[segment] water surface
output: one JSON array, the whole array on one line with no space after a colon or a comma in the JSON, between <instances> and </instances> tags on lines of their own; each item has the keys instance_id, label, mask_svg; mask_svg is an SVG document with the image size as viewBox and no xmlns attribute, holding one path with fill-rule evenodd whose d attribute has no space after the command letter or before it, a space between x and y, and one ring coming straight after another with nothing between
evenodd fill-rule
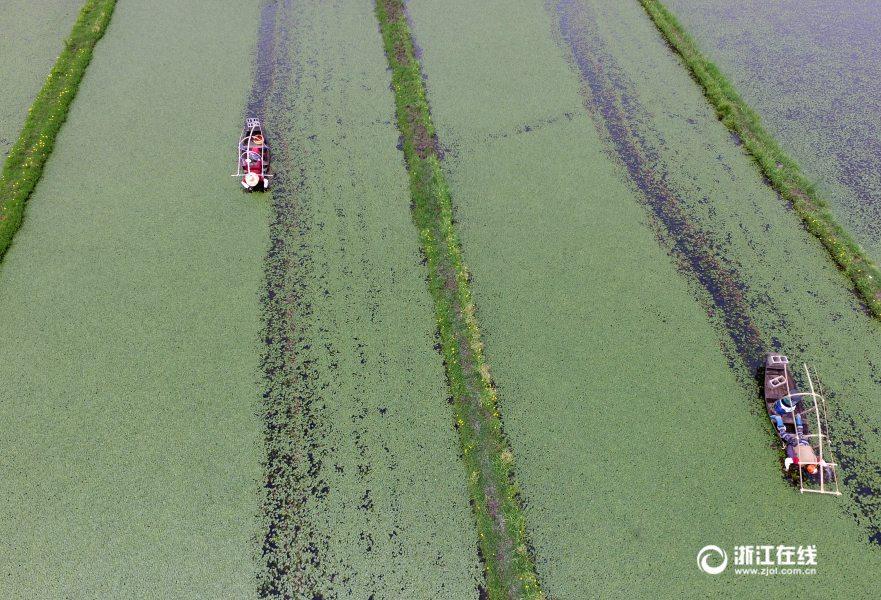
<instances>
[{"instance_id":1,"label":"water surface","mask_svg":"<svg viewBox=\"0 0 881 600\"><path fill-rule=\"evenodd\" d=\"M881 3L877 0L850 1L846 0L745 0L735 3L724 0L669 0L668 5L709 55L732 80L748 102L762 115L766 125L809 175L817 181L838 216L877 262L881 261Z\"/></svg>"}]
</instances>

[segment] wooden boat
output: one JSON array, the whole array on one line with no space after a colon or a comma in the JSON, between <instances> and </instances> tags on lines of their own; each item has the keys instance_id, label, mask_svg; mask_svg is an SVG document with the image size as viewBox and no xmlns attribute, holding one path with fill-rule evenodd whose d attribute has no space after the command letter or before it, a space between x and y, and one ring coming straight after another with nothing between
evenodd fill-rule
<instances>
[{"instance_id":1,"label":"wooden boat","mask_svg":"<svg viewBox=\"0 0 881 600\"><path fill-rule=\"evenodd\" d=\"M809 492L840 495L837 473L837 464L833 461L827 432L826 401L815 389L814 380L806 363L804 369L809 388L807 392L800 391L789 367L789 360L784 354L770 353L765 358L763 398L769 418L783 444L786 455L783 468L787 471L794 465L797 469L800 492Z\"/></svg>"},{"instance_id":2,"label":"wooden boat","mask_svg":"<svg viewBox=\"0 0 881 600\"><path fill-rule=\"evenodd\" d=\"M246 191L267 190L270 184L271 172L271 154L268 141L258 118L247 118L238 145L238 154L237 171L232 176L241 177L241 184Z\"/></svg>"}]
</instances>

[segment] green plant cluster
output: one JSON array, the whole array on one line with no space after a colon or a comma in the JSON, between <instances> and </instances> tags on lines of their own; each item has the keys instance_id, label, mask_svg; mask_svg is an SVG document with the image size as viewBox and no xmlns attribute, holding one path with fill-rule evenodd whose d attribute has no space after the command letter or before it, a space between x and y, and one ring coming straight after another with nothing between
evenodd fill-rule
<instances>
[{"instance_id":1,"label":"green plant cluster","mask_svg":"<svg viewBox=\"0 0 881 600\"><path fill-rule=\"evenodd\" d=\"M434 301L437 325L454 407L454 416L468 479L468 488L476 521L480 547L485 564L487 591L490 598L544 598L526 544L525 522L513 478L513 456L503 433L496 394L486 362L470 291L468 270L462 259L460 243L454 230L451 197L441 168L434 141L435 137L418 61L414 58L413 43L401 0L377 0L377 13L392 74L392 82L395 95L397 123L402 133L404 152L409 174L413 218L419 230L421 245L427 264L429 288Z\"/></svg>"},{"instance_id":2,"label":"green plant cluster","mask_svg":"<svg viewBox=\"0 0 881 600\"><path fill-rule=\"evenodd\" d=\"M44 167L52 151L56 137L67 116L68 111L93 52L94 46L103 35L112 15L117 0L88 0L81 10L70 34L45 83L30 108L21 133L6 159L0 178L0 259L5 254L15 233L21 225L25 204L40 178Z\"/></svg>"},{"instance_id":3,"label":"green plant cluster","mask_svg":"<svg viewBox=\"0 0 881 600\"><path fill-rule=\"evenodd\" d=\"M748 106L718 67L703 55L695 42L670 11L658 0L640 0L642 5L668 43L680 56L712 105L723 124L739 136L743 144L776 191L793 206L808 230L820 240L837 264L851 280L873 315L881 320L881 272L850 235L836 220L812 183L808 180L794 160L787 156L776 141L764 128L757 113Z\"/></svg>"}]
</instances>

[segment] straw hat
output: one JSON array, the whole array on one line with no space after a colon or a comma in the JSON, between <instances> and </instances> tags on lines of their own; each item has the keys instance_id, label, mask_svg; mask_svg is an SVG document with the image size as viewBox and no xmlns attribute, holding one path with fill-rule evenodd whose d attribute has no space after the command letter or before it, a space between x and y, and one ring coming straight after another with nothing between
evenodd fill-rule
<instances>
[{"instance_id":1,"label":"straw hat","mask_svg":"<svg viewBox=\"0 0 881 600\"><path fill-rule=\"evenodd\" d=\"M259 134L255 135L251 138L252 144L252 145L256 146L260 146L262 145L264 141L264 137L262 135Z\"/></svg>"},{"instance_id":2,"label":"straw hat","mask_svg":"<svg viewBox=\"0 0 881 600\"><path fill-rule=\"evenodd\" d=\"M244 178L244 182L250 187L255 187L259 182L259 175L252 172L248 172Z\"/></svg>"}]
</instances>

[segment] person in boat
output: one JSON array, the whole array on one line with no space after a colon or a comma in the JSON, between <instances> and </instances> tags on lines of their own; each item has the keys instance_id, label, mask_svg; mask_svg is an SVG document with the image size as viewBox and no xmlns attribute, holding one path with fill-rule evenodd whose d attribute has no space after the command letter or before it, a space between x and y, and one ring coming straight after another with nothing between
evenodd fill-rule
<instances>
[{"instance_id":1,"label":"person in boat","mask_svg":"<svg viewBox=\"0 0 881 600\"><path fill-rule=\"evenodd\" d=\"M792 414L795 410L796 406L796 402L790 394L779 399L774 403L773 408L774 413L778 415ZM792 394L798 393L797 391L793 391Z\"/></svg>"},{"instance_id":2,"label":"person in boat","mask_svg":"<svg viewBox=\"0 0 881 600\"><path fill-rule=\"evenodd\" d=\"M270 150L262 135L254 135L250 140L250 144L245 152L246 142L249 142L247 138L243 139L240 147L243 151L241 155L241 165L243 169L259 172L261 168L261 163L269 164L270 160Z\"/></svg>"},{"instance_id":3,"label":"person in boat","mask_svg":"<svg viewBox=\"0 0 881 600\"><path fill-rule=\"evenodd\" d=\"M792 465L798 466L801 462L805 462L804 469L808 476L812 478L817 477L820 466L824 469L824 477L830 481L833 475L830 467L823 461L818 459L813 448L804 434L801 416L797 412L794 416L795 428L796 433L787 433L780 415L772 414L771 419L778 431L779 436L785 445L786 457L784 461L784 470L788 472Z\"/></svg>"},{"instance_id":4,"label":"person in boat","mask_svg":"<svg viewBox=\"0 0 881 600\"><path fill-rule=\"evenodd\" d=\"M244 169L250 165L255 165L259 172L259 167L261 159L260 153L253 150L247 152L242 154L241 164Z\"/></svg>"},{"instance_id":5,"label":"person in boat","mask_svg":"<svg viewBox=\"0 0 881 600\"><path fill-rule=\"evenodd\" d=\"M786 457L784 461L784 470L788 472L792 465L798 466L804 462L804 471L808 477L814 480L818 480L820 476L820 469L823 469L823 477L827 482L832 481L835 476L833 467L818 457L815 452L806 439L802 438L796 439L796 435L788 434L788 442L786 446Z\"/></svg>"},{"instance_id":6,"label":"person in boat","mask_svg":"<svg viewBox=\"0 0 881 600\"><path fill-rule=\"evenodd\" d=\"M795 436L791 434L786 434L793 438L786 446L786 452L787 456L784 461L784 470L788 471L792 465L798 466L801 460L812 461L804 467L808 475L815 476L818 470L818 465L812 463L816 461L816 457L807 440L803 439L795 440Z\"/></svg>"},{"instance_id":7,"label":"person in boat","mask_svg":"<svg viewBox=\"0 0 881 600\"><path fill-rule=\"evenodd\" d=\"M777 400L773 406L771 411L769 417L777 431L780 438L787 442L786 436L791 436L796 439L796 435L788 434L784 422L785 415L792 415L792 419L795 431L798 437L803 436L804 430L802 419L800 414L796 412L796 403L791 396L786 396Z\"/></svg>"},{"instance_id":8,"label":"person in boat","mask_svg":"<svg viewBox=\"0 0 881 600\"><path fill-rule=\"evenodd\" d=\"M784 443L787 457L784 462L784 470L788 471L793 464L798 465L800 460L816 461L816 457L810 458L814 453L807 439L804 438L804 427L801 415L795 411L797 402L789 395L779 399L775 402L769 415L771 421L777 431L780 438ZM785 415L792 415L795 433L788 433L783 420ZM806 464L805 469L809 475L814 476L817 471L817 464Z\"/></svg>"}]
</instances>

